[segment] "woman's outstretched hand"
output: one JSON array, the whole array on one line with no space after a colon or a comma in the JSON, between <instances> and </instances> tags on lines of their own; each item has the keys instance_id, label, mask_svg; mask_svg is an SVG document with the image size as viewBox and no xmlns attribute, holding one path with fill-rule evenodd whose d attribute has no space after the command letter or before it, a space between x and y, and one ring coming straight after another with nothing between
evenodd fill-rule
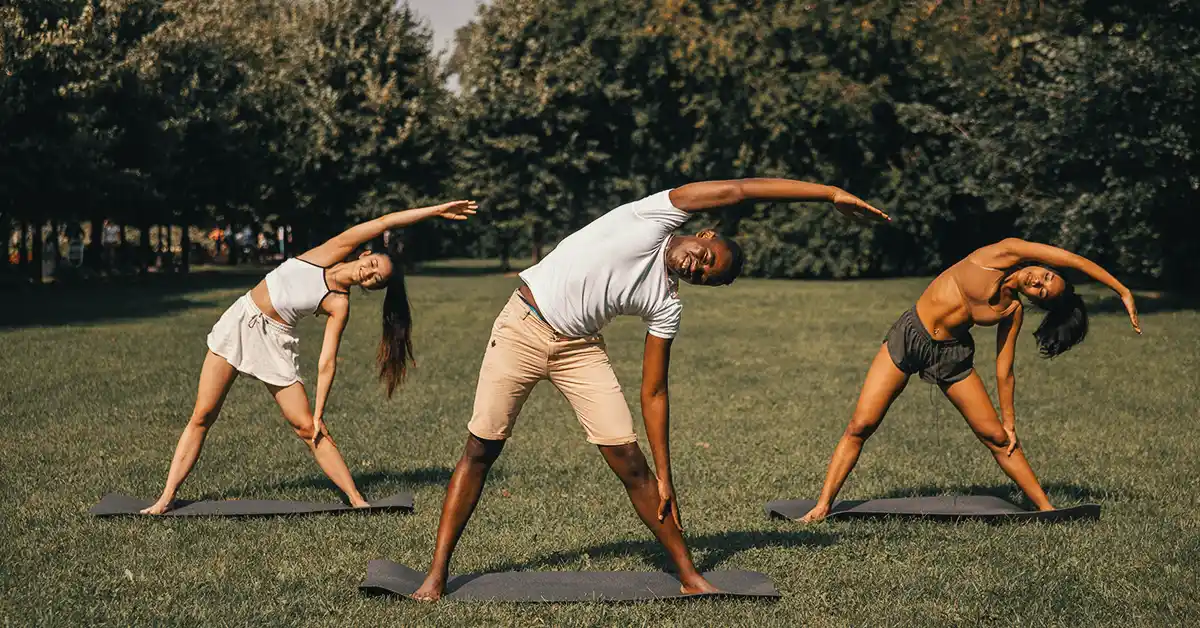
<instances>
[{"instance_id":1,"label":"woman's outstretched hand","mask_svg":"<svg viewBox=\"0 0 1200 628\"><path fill-rule=\"evenodd\" d=\"M474 201L464 200L459 200L432 207L433 214L451 220L467 220L469 216L476 214L479 205Z\"/></svg>"},{"instance_id":2,"label":"woman's outstretched hand","mask_svg":"<svg viewBox=\"0 0 1200 628\"><path fill-rule=\"evenodd\" d=\"M1139 321L1133 294L1127 289L1121 296L1122 302L1129 315L1131 323L1134 329L1140 335L1142 332Z\"/></svg>"},{"instance_id":3,"label":"woman's outstretched hand","mask_svg":"<svg viewBox=\"0 0 1200 628\"><path fill-rule=\"evenodd\" d=\"M860 221L890 222L890 217L885 213L859 198L843 190L835 188L832 202L838 211L849 218Z\"/></svg>"}]
</instances>

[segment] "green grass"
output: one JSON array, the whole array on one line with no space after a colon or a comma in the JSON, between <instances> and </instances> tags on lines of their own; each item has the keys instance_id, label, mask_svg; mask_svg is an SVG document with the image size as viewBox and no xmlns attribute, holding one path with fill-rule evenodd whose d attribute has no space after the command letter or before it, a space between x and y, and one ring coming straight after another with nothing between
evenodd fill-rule
<instances>
[{"instance_id":1,"label":"green grass","mask_svg":"<svg viewBox=\"0 0 1200 628\"><path fill-rule=\"evenodd\" d=\"M0 620L7 625L707 625L1178 625L1200 621L1196 564L1200 564L1199 313L1164 300L1144 300L1144 336L1136 337L1111 301L1089 291L1098 308L1088 343L1054 361L1037 360L1029 333L1024 333L1018 356L1018 432L1054 503L1100 502L1104 518L1093 524L1003 525L878 522L827 523L810 527L765 519L761 506L772 498L815 496L831 451L847 420L867 366L889 324L919 295L923 281L803 282L742 281L722 290L685 287L686 312L671 371L673 459L687 534L697 562L705 569L753 569L769 574L785 597L776 603L725 601L607 605L414 604L405 600L362 596L356 588L370 559L384 557L421 569L428 567L443 488L463 442L487 330L517 279L461 274L410 277L419 369L398 399L386 403L371 372L380 297L357 294L327 421L367 497L413 490L417 514L248 520L93 519L86 510L108 491L153 497L160 489L174 444L192 406L207 331L226 306L254 282L255 276L225 276L216 288L204 283L43 291L6 308L25 309L22 326L0 327L0 561ZM666 560L636 518L621 488L552 386L544 383L530 399L455 557L455 571L661 569ZM946 401L914 380L870 444L842 496L848 498L982 491L1020 497ZM283 422L261 384L244 378L235 385L198 466L180 495L331 500L339 497ZM620 319L606 333L613 362L636 409L643 327L636 319ZM305 377L314 380L321 322L309 319L300 326ZM980 372L994 389L992 330L977 330Z\"/></svg>"}]
</instances>

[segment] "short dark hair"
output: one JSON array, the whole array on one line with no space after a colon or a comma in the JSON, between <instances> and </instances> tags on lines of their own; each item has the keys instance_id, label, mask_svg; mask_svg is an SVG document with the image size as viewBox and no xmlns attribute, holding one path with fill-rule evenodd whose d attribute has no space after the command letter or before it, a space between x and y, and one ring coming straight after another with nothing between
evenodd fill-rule
<instances>
[{"instance_id":1,"label":"short dark hair","mask_svg":"<svg viewBox=\"0 0 1200 628\"><path fill-rule=\"evenodd\" d=\"M744 252L741 246L733 239L722 236L717 236L719 241L725 245L731 254L731 262L724 281L725 285L731 283L741 275L744 265Z\"/></svg>"}]
</instances>

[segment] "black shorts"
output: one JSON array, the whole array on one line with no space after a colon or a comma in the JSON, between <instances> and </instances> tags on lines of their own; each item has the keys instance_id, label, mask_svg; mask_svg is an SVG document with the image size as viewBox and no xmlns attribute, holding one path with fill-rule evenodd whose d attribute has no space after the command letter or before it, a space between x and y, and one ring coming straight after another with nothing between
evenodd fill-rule
<instances>
[{"instance_id":1,"label":"black shorts","mask_svg":"<svg viewBox=\"0 0 1200 628\"><path fill-rule=\"evenodd\" d=\"M910 375L919 373L921 379L930 383L947 385L963 380L973 371L974 343L969 333L947 340L935 340L918 318L915 305L900 316L890 329L884 340L893 363L902 371Z\"/></svg>"}]
</instances>

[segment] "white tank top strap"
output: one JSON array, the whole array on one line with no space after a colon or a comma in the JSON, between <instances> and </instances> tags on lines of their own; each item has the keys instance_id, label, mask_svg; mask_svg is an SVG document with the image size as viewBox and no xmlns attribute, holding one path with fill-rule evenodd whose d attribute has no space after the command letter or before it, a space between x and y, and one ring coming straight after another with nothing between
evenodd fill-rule
<instances>
[{"instance_id":1,"label":"white tank top strap","mask_svg":"<svg viewBox=\"0 0 1200 628\"><path fill-rule=\"evenodd\" d=\"M326 268L299 258L291 258L269 273L265 279L272 306L287 324L294 325L304 316L316 313L322 301L331 293L348 294L346 291L334 290L329 287L325 274Z\"/></svg>"}]
</instances>

